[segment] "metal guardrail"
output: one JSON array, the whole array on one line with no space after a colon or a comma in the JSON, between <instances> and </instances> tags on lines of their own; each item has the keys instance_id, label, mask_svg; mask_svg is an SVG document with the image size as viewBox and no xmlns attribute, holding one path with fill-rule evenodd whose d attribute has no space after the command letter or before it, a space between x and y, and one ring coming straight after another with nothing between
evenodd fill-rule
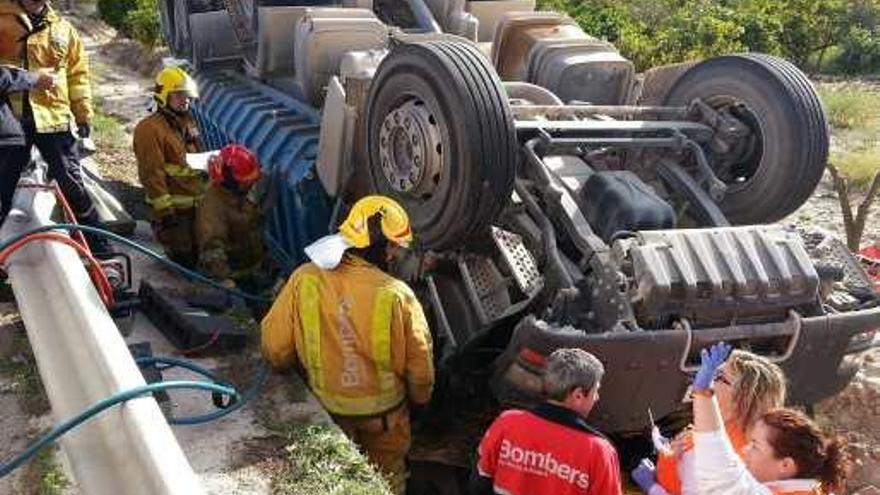
<instances>
[{"instance_id":1,"label":"metal guardrail","mask_svg":"<svg viewBox=\"0 0 880 495\"><path fill-rule=\"evenodd\" d=\"M313 168L318 149L320 115L315 109L298 101L276 89L231 71L200 71L195 73L201 96L193 108L206 148L217 149L230 142L242 143L258 156L264 174L270 176L272 206L267 223L268 244L276 259L285 261L288 271L305 260L303 248L317 238L327 233L332 202L323 189Z\"/></svg>"},{"instance_id":2,"label":"metal guardrail","mask_svg":"<svg viewBox=\"0 0 880 495\"><path fill-rule=\"evenodd\" d=\"M101 399L145 383L116 326L102 303L75 250L68 246L49 242L37 242L22 248L9 258L6 268L56 421L68 419ZM205 493L153 397L144 397L127 402L105 412L62 437L60 444L69 461L77 484L83 493L90 495L142 494L147 495L199 495ZM21 188L15 197L12 213L0 232L0 238L7 239L26 230L52 223L49 218L56 201L52 193Z\"/></svg>"}]
</instances>

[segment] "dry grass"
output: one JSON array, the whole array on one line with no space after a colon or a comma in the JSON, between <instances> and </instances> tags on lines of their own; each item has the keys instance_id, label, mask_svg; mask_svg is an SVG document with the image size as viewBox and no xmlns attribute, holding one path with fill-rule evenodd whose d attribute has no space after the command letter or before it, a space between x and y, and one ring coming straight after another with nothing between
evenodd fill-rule
<instances>
[{"instance_id":1,"label":"dry grass","mask_svg":"<svg viewBox=\"0 0 880 495\"><path fill-rule=\"evenodd\" d=\"M872 125L875 120L880 119L880 94L864 89L845 85L839 86L826 85L819 88L819 93L828 114L831 126L836 130L844 130L860 128Z\"/></svg>"},{"instance_id":2,"label":"dry grass","mask_svg":"<svg viewBox=\"0 0 880 495\"><path fill-rule=\"evenodd\" d=\"M874 176L880 168L880 148L876 147L866 147L868 148L851 151L845 151L832 154L831 160L843 174L847 176L850 188L858 191L866 189L870 184Z\"/></svg>"}]
</instances>

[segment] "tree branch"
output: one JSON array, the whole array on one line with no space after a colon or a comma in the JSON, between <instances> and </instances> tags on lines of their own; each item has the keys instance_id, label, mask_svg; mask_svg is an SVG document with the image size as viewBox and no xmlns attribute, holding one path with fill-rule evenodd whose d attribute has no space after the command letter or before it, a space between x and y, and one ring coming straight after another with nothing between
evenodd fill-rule
<instances>
[{"instance_id":1,"label":"tree branch","mask_svg":"<svg viewBox=\"0 0 880 495\"><path fill-rule=\"evenodd\" d=\"M832 163L828 163L827 167L832 176L835 191L836 191L841 208L847 240L847 245L850 250L856 252L859 247L860 236L857 232L852 209L849 199L848 181L846 176L841 174L837 168Z\"/></svg>"},{"instance_id":2,"label":"tree branch","mask_svg":"<svg viewBox=\"0 0 880 495\"><path fill-rule=\"evenodd\" d=\"M864 199L858 206L855 222L858 229L859 237L859 241L864 228L871 208L880 190L880 169L878 169L874 176L866 197Z\"/></svg>"}]
</instances>

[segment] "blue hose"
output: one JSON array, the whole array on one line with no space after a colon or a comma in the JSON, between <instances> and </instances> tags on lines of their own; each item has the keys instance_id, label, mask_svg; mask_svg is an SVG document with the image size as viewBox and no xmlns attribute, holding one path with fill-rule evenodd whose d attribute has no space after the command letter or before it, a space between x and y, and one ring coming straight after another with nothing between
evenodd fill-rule
<instances>
[{"instance_id":1,"label":"blue hose","mask_svg":"<svg viewBox=\"0 0 880 495\"><path fill-rule=\"evenodd\" d=\"M213 391L238 399L239 395L234 389L213 383L194 381L172 381L143 385L113 395L93 405L74 417L58 425L39 439L31 444L26 450L0 465L0 478L4 477L13 471L36 454L41 449L54 442L57 438L109 408L132 399L169 389L195 389Z\"/></svg>"},{"instance_id":2,"label":"blue hose","mask_svg":"<svg viewBox=\"0 0 880 495\"><path fill-rule=\"evenodd\" d=\"M55 230L72 231L80 231L102 236L119 243L123 244L149 256L183 274L192 280L211 286L247 300L263 303L271 303L271 299L261 296L252 294L236 289L229 288L195 271L189 269L142 245L124 237L107 230L91 226L74 224L54 224L34 228L0 243L0 251L18 241L35 233L46 232Z\"/></svg>"},{"instance_id":3,"label":"blue hose","mask_svg":"<svg viewBox=\"0 0 880 495\"><path fill-rule=\"evenodd\" d=\"M178 425L192 425L212 421L232 413L243 406L257 395L268 377L268 366L264 361L252 384L244 394L240 394L235 388L219 379L211 372L191 362L171 357L147 357L135 359L138 365L162 364L161 370L176 367L185 368L210 379L214 382L192 381L173 381L156 383L139 386L113 395L96 403L76 416L58 425L39 439L29 445L27 449L10 460L0 464L0 478L5 477L34 456L43 448L47 446L69 431L95 417L106 409L133 399L158 392L173 389L205 390L230 397L232 401L230 406L211 413L191 417L169 418L168 423Z\"/></svg>"},{"instance_id":4,"label":"blue hose","mask_svg":"<svg viewBox=\"0 0 880 495\"><path fill-rule=\"evenodd\" d=\"M264 360L251 385L243 394L234 396L230 405L214 412L196 416L173 418L168 419L169 423L175 425L193 425L212 421L225 416L239 409L256 396L260 392L268 377L269 367ZM187 369L207 378L216 384L231 388L230 384L219 378L211 372L189 361L176 358L155 356L139 358L135 360L138 365L143 366L156 364L165 365L157 367L162 370L178 367Z\"/></svg>"},{"instance_id":5,"label":"blue hose","mask_svg":"<svg viewBox=\"0 0 880 495\"><path fill-rule=\"evenodd\" d=\"M178 367L190 370L212 381L209 382L197 381L173 381L148 384L117 393L91 406L76 416L58 425L36 441L30 444L26 450L0 465L0 478L5 477L61 436L109 408L135 398L166 390L175 389L205 390L232 398L230 404L214 412L195 416L171 418L167 422L176 425L192 425L213 421L238 410L259 394L268 377L269 367L264 360L253 382L245 393L241 394L230 384L211 372L189 361L176 358L155 356L135 359L139 366L156 365L161 370ZM192 279L245 299L258 302L271 302L270 299L226 287L215 281L166 258L152 250L135 242L109 231L91 226L71 224L54 224L33 229L0 243L0 251L26 237L35 233L57 230L73 231L77 230L103 236L139 251L165 264Z\"/></svg>"}]
</instances>

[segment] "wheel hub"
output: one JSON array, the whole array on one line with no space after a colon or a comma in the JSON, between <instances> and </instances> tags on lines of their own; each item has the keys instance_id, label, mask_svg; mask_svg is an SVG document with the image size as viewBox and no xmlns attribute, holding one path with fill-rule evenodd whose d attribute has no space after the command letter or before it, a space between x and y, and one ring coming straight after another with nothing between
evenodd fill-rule
<instances>
[{"instance_id":1,"label":"wheel hub","mask_svg":"<svg viewBox=\"0 0 880 495\"><path fill-rule=\"evenodd\" d=\"M442 170L442 138L437 121L421 100L408 100L387 114L383 121L379 134L379 152L383 174L388 182L394 190L426 198L431 196L438 184Z\"/></svg>"}]
</instances>

